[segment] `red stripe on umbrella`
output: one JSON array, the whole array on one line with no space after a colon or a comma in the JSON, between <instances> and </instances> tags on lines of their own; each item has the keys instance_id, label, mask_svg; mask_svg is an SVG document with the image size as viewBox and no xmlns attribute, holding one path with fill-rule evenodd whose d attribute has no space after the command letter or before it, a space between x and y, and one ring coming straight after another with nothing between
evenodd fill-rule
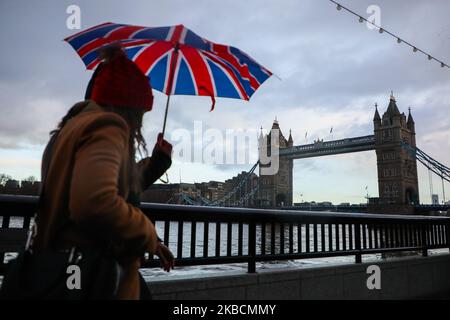
<instances>
[{"instance_id":1,"label":"red stripe on umbrella","mask_svg":"<svg viewBox=\"0 0 450 320\"><path fill-rule=\"evenodd\" d=\"M211 80L211 77L208 69L204 61L199 52L195 49L191 47L183 46L181 51L186 58L190 65L193 76L194 82L197 88L198 95L203 95L210 96L212 92L214 95L215 93Z\"/></svg>"},{"instance_id":2,"label":"red stripe on umbrella","mask_svg":"<svg viewBox=\"0 0 450 320\"><path fill-rule=\"evenodd\" d=\"M113 31L108 35L107 39L111 41L116 41L130 38L132 34L136 33L137 31L145 29L145 27L139 26L124 26L124 27L117 29Z\"/></svg>"},{"instance_id":3,"label":"red stripe on umbrella","mask_svg":"<svg viewBox=\"0 0 450 320\"><path fill-rule=\"evenodd\" d=\"M144 74L148 75L151 68L154 64L159 59L170 50L174 49L171 44L167 42L156 42L146 48L145 48L135 60L136 65L137 64Z\"/></svg>"}]
</instances>

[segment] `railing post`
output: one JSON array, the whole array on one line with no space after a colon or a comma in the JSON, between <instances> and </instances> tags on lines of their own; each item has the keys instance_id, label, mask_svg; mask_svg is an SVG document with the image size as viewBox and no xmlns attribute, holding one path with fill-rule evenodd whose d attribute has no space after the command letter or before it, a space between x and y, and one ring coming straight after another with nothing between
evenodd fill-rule
<instances>
[{"instance_id":1,"label":"railing post","mask_svg":"<svg viewBox=\"0 0 450 320\"><path fill-rule=\"evenodd\" d=\"M1 228L4 229L9 228L10 220L10 215L2 215L2 224ZM4 264L5 256L5 252L1 252L0 255L0 265L2 265Z\"/></svg>"},{"instance_id":2,"label":"railing post","mask_svg":"<svg viewBox=\"0 0 450 320\"><path fill-rule=\"evenodd\" d=\"M447 223L446 226L446 231L445 229L447 243L446 243L449 249L450 252L450 223Z\"/></svg>"},{"instance_id":3,"label":"railing post","mask_svg":"<svg viewBox=\"0 0 450 320\"><path fill-rule=\"evenodd\" d=\"M249 223L249 230L248 251L249 258L248 263L248 273L255 273L256 269L256 259L255 261L256 255L256 223L253 221Z\"/></svg>"},{"instance_id":4,"label":"railing post","mask_svg":"<svg viewBox=\"0 0 450 320\"><path fill-rule=\"evenodd\" d=\"M360 223L355 223L355 250L357 250L357 252L355 256L355 263L360 263L362 262L361 249L361 234Z\"/></svg>"},{"instance_id":5,"label":"railing post","mask_svg":"<svg viewBox=\"0 0 450 320\"><path fill-rule=\"evenodd\" d=\"M427 232L427 225L423 223L421 225L421 230L422 244L421 242L422 248L422 256L426 257L427 255L428 257L428 249L427 245L428 241Z\"/></svg>"}]
</instances>

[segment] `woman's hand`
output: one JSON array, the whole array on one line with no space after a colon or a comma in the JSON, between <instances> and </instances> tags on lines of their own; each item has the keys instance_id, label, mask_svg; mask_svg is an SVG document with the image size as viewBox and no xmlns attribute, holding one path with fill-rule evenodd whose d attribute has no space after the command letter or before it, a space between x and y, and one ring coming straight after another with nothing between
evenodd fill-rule
<instances>
[{"instance_id":1,"label":"woman's hand","mask_svg":"<svg viewBox=\"0 0 450 320\"><path fill-rule=\"evenodd\" d=\"M159 133L157 137L156 148L164 153L170 157L171 157L172 153L172 144L171 144L166 140L163 138L163 134L161 133Z\"/></svg>"},{"instance_id":2,"label":"woman's hand","mask_svg":"<svg viewBox=\"0 0 450 320\"><path fill-rule=\"evenodd\" d=\"M161 263L161 266L164 270L168 272L172 269L173 269L175 264L175 260L173 255L169 248L162 243L163 242L158 242L158 244L155 253L160 259Z\"/></svg>"}]
</instances>

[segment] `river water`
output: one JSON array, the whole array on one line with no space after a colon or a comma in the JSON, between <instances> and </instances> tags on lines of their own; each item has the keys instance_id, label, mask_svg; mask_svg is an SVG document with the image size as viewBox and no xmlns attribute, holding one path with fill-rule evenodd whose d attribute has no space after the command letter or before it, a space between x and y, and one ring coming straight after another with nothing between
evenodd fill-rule
<instances>
[{"instance_id":1,"label":"river water","mask_svg":"<svg viewBox=\"0 0 450 320\"><path fill-rule=\"evenodd\" d=\"M147 281L168 279L182 277L192 277L233 272L247 272L247 263L236 263L230 264L199 266L179 267L168 273L158 268L142 269L141 272ZM332 264L345 264L354 263L356 257L352 256L342 256L338 257L303 259L258 262L256 265L257 270L277 270L297 268L306 268L323 265ZM183 228L183 242L182 257L189 257L190 253L191 223L184 223ZM198 222L196 228L196 257L201 257L203 254L203 223ZM177 222L171 222L169 236L169 247L174 253L177 252L177 231L178 227ZM216 225L210 223L209 226L208 256L214 256L215 252L215 233ZM232 225L232 255L237 255L238 249L238 242L237 238L238 230L238 225ZM226 255L226 250L227 224L221 224L221 255ZM371 254L362 256L363 262L380 261L382 258L381 254ZM243 254L247 254L248 250L247 244L248 234L248 228L244 224L243 233ZM261 227L257 226L256 234L257 236L257 242L256 254L261 253ZM277 227L275 230L275 252L279 254L280 244L280 231ZM271 251L270 242L270 225L266 226L266 253ZM288 252L289 244L289 240L288 227L284 228L285 233L284 237L285 241L285 252ZM293 242L294 252L296 252L297 244L297 226L293 227ZM302 252L306 251L305 226L302 226ZM156 227L159 235L163 238L163 223L156 222ZM438 250L430 250L430 254L448 253L448 249L440 249ZM325 249L328 250L328 228L325 224ZM313 250L313 243L312 239L313 231L312 226L310 226L310 232L311 238L310 243L311 253ZM321 248L321 231L318 227L318 248ZM342 235L342 226L340 226L340 249L343 244ZM349 241L349 234L347 225L346 234L347 241ZM333 246L335 246L335 238L333 234Z\"/></svg>"}]
</instances>

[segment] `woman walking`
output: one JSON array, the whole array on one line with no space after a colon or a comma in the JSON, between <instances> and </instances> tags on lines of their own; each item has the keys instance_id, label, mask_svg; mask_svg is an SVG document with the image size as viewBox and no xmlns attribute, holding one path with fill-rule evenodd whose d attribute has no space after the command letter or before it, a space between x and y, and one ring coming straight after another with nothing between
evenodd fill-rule
<instances>
[{"instance_id":1,"label":"woman walking","mask_svg":"<svg viewBox=\"0 0 450 320\"><path fill-rule=\"evenodd\" d=\"M117 260L122 268L117 297L121 299L138 299L141 293L139 269L141 260L145 253L158 255L166 272L173 268L174 260L170 251L158 238L153 224L138 207L140 191L146 189L160 177L171 165L172 146L159 135L151 156L136 163L136 153L146 153L146 144L142 134L142 119L145 112L152 110L153 96L149 81L136 65L123 54L116 54L103 65L96 75L89 93L90 99L74 105L52 133L52 137L44 153L42 169L42 179L44 187L39 215L37 221L37 234L33 242L33 250L48 249L63 250L73 248L110 252Z\"/></svg>"}]
</instances>

